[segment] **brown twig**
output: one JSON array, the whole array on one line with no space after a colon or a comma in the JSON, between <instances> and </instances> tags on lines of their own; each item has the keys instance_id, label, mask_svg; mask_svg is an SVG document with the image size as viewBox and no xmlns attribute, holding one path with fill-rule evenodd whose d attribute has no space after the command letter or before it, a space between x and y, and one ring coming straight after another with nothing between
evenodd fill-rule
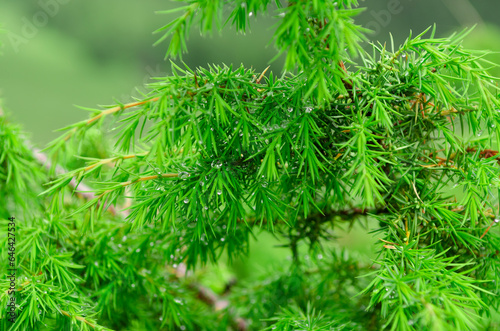
<instances>
[{"instance_id":1,"label":"brown twig","mask_svg":"<svg viewBox=\"0 0 500 331\"><path fill-rule=\"evenodd\" d=\"M160 98L161 97L157 97L149 99L126 104L118 106L102 111L97 115L93 117L86 121L86 125L89 125L96 121L97 121L103 117L103 116L115 113L120 111L126 109L134 107L159 100ZM65 141L69 140L73 134L77 132L78 128L79 127L76 127L71 130L68 133L64 138Z\"/></svg>"},{"instance_id":2,"label":"brown twig","mask_svg":"<svg viewBox=\"0 0 500 331\"><path fill-rule=\"evenodd\" d=\"M479 153L480 158L489 158L497 156L499 153L498 151L489 149L483 149L485 150L481 150ZM477 149L473 147L468 147L466 150L466 152L471 153L476 153L477 151ZM497 163L499 163L500 165L500 157L496 157Z\"/></svg>"},{"instance_id":3,"label":"brown twig","mask_svg":"<svg viewBox=\"0 0 500 331\"><path fill-rule=\"evenodd\" d=\"M351 91L353 87L352 82L351 82L347 79L348 73L348 72L343 62L344 61L339 61L339 66L345 74L346 77L341 79L343 80L342 81L346 90L350 96L352 93L352 91Z\"/></svg>"},{"instance_id":4,"label":"brown twig","mask_svg":"<svg viewBox=\"0 0 500 331\"><path fill-rule=\"evenodd\" d=\"M214 311L218 311L223 310L227 308L228 313L231 317L231 323L234 328L239 331L244 331L248 330L248 324L245 319L240 317L231 309L229 300L222 299L209 289L195 282L191 282L188 286L196 292L198 299L210 306L213 307ZM184 278L187 273L187 268L184 263L180 263L176 268L174 273L176 277L180 279Z\"/></svg>"},{"instance_id":5,"label":"brown twig","mask_svg":"<svg viewBox=\"0 0 500 331\"><path fill-rule=\"evenodd\" d=\"M130 103L121 106L117 106L103 111L94 117L90 119L87 121L87 125L92 123L93 122L99 120L102 116L110 114L129 108L135 107L147 103L159 100L160 97L156 97L151 99Z\"/></svg>"},{"instance_id":6,"label":"brown twig","mask_svg":"<svg viewBox=\"0 0 500 331\"><path fill-rule=\"evenodd\" d=\"M261 74L256 81L257 84L259 84L261 80L264 76L266 72L267 72L270 67L269 65Z\"/></svg>"},{"instance_id":7,"label":"brown twig","mask_svg":"<svg viewBox=\"0 0 500 331\"><path fill-rule=\"evenodd\" d=\"M481 236L479 239L482 239L489 231L491 227L495 224L499 222L499 220L498 219L494 219L494 221L492 222Z\"/></svg>"}]
</instances>

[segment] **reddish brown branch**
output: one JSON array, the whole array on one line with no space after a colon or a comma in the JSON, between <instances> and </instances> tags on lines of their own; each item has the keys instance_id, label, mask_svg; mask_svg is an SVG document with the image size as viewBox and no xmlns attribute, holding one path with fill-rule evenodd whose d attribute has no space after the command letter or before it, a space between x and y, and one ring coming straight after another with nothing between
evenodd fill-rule
<instances>
[{"instance_id":1,"label":"reddish brown branch","mask_svg":"<svg viewBox=\"0 0 500 331\"><path fill-rule=\"evenodd\" d=\"M497 156L499 152L495 150L487 149L485 149L479 152L480 159L481 158L489 158ZM477 149L473 147L469 147L465 150L469 153L476 153L477 151ZM495 158L500 165L500 157Z\"/></svg>"},{"instance_id":2,"label":"reddish brown branch","mask_svg":"<svg viewBox=\"0 0 500 331\"><path fill-rule=\"evenodd\" d=\"M227 308L227 312L230 316L230 320L232 327L239 331L244 331L248 330L248 324L246 320L240 317L235 313L234 309L231 309L229 300L222 299L209 289L195 282L190 282L189 287L195 291L198 299L210 306L216 311L223 310ZM178 279L184 278L187 272L187 268L184 263L180 263L176 269L174 273Z\"/></svg>"}]
</instances>

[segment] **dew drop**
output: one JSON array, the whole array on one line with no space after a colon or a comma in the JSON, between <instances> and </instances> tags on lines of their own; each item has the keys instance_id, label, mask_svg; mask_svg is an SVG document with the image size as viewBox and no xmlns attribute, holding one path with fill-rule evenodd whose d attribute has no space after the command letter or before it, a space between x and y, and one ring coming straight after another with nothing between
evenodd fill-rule
<instances>
[{"instance_id":1,"label":"dew drop","mask_svg":"<svg viewBox=\"0 0 500 331\"><path fill-rule=\"evenodd\" d=\"M307 113L311 113L312 112L312 108L310 107L306 107L305 112Z\"/></svg>"},{"instance_id":2,"label":"dew drop","mask_svg":"<svg viewBox=\"0 0 500 331\"><path fill-rule=\"evenodd\" d=\"M141 251L140 247L139 249L138 247L135 252L138 253Z\"/></svg>"},{"instance_id":3,"label":"dew drop","mask_svg":"<svg viewBox=\"0 0 500 331\"><path fill-rule=\"evenodd\" d=\"M189 199L187 198L185 198L184 200L184 204L185 202L186 204L189 203Z\"/></svg>"},{"instance_id":4,"label":"dew drop","mask_svg":"<svg viewBox=\"0 0 500 331\"><path fill-rule=\"evenodd\" d=\"M187 172L180 171L178 175L180 179L184 179L184 180L188 178L189 176L190 178L190 174Z\"/></svg>"},{"instance_id":5,"label":"dew drop","mask_svg":"<svg viewBox=\"0 0 500 331\"><path fill-rule=\"evenodd\" d=\"M131 287L134 288L135 288L135 284L131 284Z\"/></svg>"},{"instance_id":6,"label":"dew drop","mask_svg":"<svg viewBox=\"0 0 500 331\"><path fill-rule=\"evenodd\" d=\"M291 107L286 110L290 113L293 111L293 107L292 109Z\"/></svg>"},{"instance_id":7,"label":"dew drop","mask_svg":"<svg viewBox=\"0 0 500 331\"><path fill-rule=\"evenodd\" d=\"M208 206L204 206L204 209L207 210L210 208Z\"/></svg>"},{"instance_id":8,"label":"dew drop","mask_svg":"<svg viewBox=\"0 0 500 331\"><path fill-rule=\"evenodd\" d=\"M224 242L225 240L225 238L223 236L220 240L222 241L220 242Z\"/></svg>"},{"instance_id":9,"label":"dew drop","mask_svg":"<svg viewBox=\"0 0 500 331\"><path fill-rule=\"evenodd\" d=\"M213 168L217 168L218 169L222 167L222 162L219 160L214 160L211 164L211 165Z\"/></svg>"},{"instance_id":10,"label":"dew drop","mask_svg":"<svg viewBox=\"0 0 500 331\"><path fill-rule=\"evenodd\" d=\"M253 16L253 12L249 12L248 16L249 14L249 17L251 17Z\"/></svg>"},{"instance_id":11,"label":"dew drop","mask_svg":"<svg viewBox=\"0 0 500 331\"><path fill-rule=\"evenodd\" d=\"M220 195L222 194L222 190L218 189L220 190L217 190L217 194Z\"/></svg>"}]
</instances>

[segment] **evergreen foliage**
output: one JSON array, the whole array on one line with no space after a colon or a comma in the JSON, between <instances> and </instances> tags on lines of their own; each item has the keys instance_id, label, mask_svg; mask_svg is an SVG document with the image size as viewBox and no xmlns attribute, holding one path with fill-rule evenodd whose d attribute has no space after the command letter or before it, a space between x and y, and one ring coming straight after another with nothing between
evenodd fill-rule
<instances>
[{"instance_id":1,"label":"evergreen foliage","mask_svg":"<svg viewBox=\"0 0 500 331\"><path fill-rule=\"evenodd\" d=\"M497 79L487 72L493 64L483 59L487 52L466 50L460 44L470 30L445 38L436 38L434 28L407 39L401 46L372 44L365 51L367 30L354 24L353 18L360 12L357 1L302 0L289 2L253 0L225 2L199 0L170 12L181 15L159 30L170 41L167 57L181 56L191 27L197 25L204 34L229 23L243 33L250 24L250 17L272 11L280 18L272 41L286 60L283 73L221 65L194 69L172 62L172 75L155 78L144 97L126 105L121 103L102 109L90 109L90 118L64 128L64 133L45 150L49 157L31 147L16 126L0 115L1 258L8 256L7 218L17 216L17 299L19 315L14 325L1 312L1 330L492 330L498 328L500 266L498 221L500 192L498 148L500 144L500 106ZM246 256L252 248L249 241L261 231L272 233L290 249L291 257L256 281L229 283L216 294L204 285L209 268ZM368 262L354 253L333 247L339 230L357 223L369 225L380 242L370 248L378 257ZM9 282L1 278L1 307L7 306ZM0 269L7 274L5 262Z\"/></svg>"}]
</instances>

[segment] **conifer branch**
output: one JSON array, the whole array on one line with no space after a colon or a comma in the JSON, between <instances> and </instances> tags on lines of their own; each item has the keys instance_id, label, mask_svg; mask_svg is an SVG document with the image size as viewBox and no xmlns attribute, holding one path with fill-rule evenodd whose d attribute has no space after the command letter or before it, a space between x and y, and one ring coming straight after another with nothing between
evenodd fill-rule
<instances>
[{"instance_id":1,"label":"conifer branch","mask_svg":"<svg viewBox=\"0 0 500 331\"><path fill-rule=\"evenodd\" d=\"M93 117L86 121L85 120L84 126L87 126L101 119L106 115L113 114L125 109L132 108L138 106L143 105L147 103L154 102L160 99L160 97L155 97L148 99L144 100L121 105L102 111L97 115ZM82 126L76 126L67 133L63 140L66 141L70 139L78 130Z\"/></svg>"},{"instance_id":2,"label":"conifer branch","mask_svg":"<svg viewBox=\"0 0 500 331\"><path fill-rule=\"evenodd\" d=\"M81 198L88 201L92 200L96 198L92 188L82 182L78 183L75 178L72 178L68 185L70 187L74 190L78 188L81 190L75 191L76 195ZM47 155L37 148L31 147L34 156L38 161L42 165L49 171L52 167L52 163L47 156ZM63 175L68 172L58 164L55 168L56 175ZM109 205L107 209L112 215L117 215L117 211L113 205ZM32 146L29 143L28 146Z\"/></svg>"},{"instance_id":3,"label":"conifer branch","mask_svg":"<svg viewBox=\"0 0 500 331\"><path fill-rule=\"evenodd\" d=\"M83 317L77 315L73 315L63 310L60 310L61 314L65 315L66 316L71 318L73 317L79 321L84 323L90 326L95 329L96 327L96 325L90 322L86 319Z\"/></svg>"},{"instance_id":4,"label":"conifer branch","mask_svg":"<svg viewBox=\"0 0 500 331\"><path fill-rule=\"evenodd\" d=\"M190 282L189 287L193 289L197 294L197 298L204 302L211 307L215 312L227 309L226 310L230 317L231 323L238 331L244 331L248 329L248 325L247 321L236 314L234 310L230 305L229 300L223 300L212 291L196 282ZM185 277L187 268L184 263L180 263L175 270L175 274L177 278L181 279Z\"/></svg>"},{"instance_id":5,"label":"conifer branch","mask_svg":"<svg viewBox=\"0 0 500 331\"><path fill-rule=\"evenodd\" d=\"M190 282L189 286L195 290L199 299L209 305L216 311L228 308L230 302L221 299L209 289L195 282ZM106 194L113 190L108 190L98 196L93 193L91 188L81 182L77 187L89 192L81 192L77 191L77 194L83 199L90 201L94 199L99 199ZM162 178L171 178L178 177L178 174L162 174L142 177L135 180L118 184L123 187L144 181L152 180ZM237 330L243 331L247 330L247 324L245 320L240 317L234 315L230 308L228 312L231 316L232 323L237 327ZM32 148L35 158L48 169L52 167L51 163L43 152L36 148ZM137 157L137 155L127 155L125 156L104 159L86 168L85 171L91 170L93 167L113 162L119 159L128 159ZM184 277L187 269L183 263L179 263L174 273L179 279ZM79 316L75 316L76 319L89 325L95 329L95 326L84 318ZM60 175L67 173L61 166L56 166L56 173ZM113 215L117 214L116 210L113 205L109 205L108 209ZM69 185L75 189L77 185L76 181L73 177ZM127 211L122 211L121 216L125 219L128 215ZM72 315L62 310L61 313L69 317ZM139 155L147 155L147 153L143 153Z\"/></svg>"},{"instance_id":6,"label":"conifer branch","mask_svg":"<svg viewBox=\"0 0 500 331\"><path fill-rule=\"evenodd\" d=\"M106 164L118 161L119 160L123 160L135 158L141 156L146 156L150 153L149 152L146 152L138 154L133 154L121 156L111 157L113 158L102 159L95 163L83 168L84 173L95 168L96 167Z\"/></svg>"},{"instance_id":7,"label":"conifer branch","mask_svg":"<svg viewBox=\"0 0 500 331\"><path fill-rule=\"evenodd\" d=\"M497 219L500 157L492 138L500 145L499 89L489 71L485 53L466 50L460 45L470 29L447 38L436 38L434 29L410 37L401 45L372 44L369 52L360 47L367 30L353 23L359 1L289 1L287 8L276 2L281 19L274 34L275 47L285 56L284 75L278 76L249 68L213 65L195 70L172 63L172 74L155 79L143 100L93 111L90 118L63 128L64 134L49 145L55 156L65 152L68 139L83 136L86 143L108 115L114 116L118 124L111 156L94 158L68 173L40 151L13 138L18 131L7 125L0 129L0 194L9 197L1 212L8 215L12 205L26 214L30 205L39 207L32 222L19 223L23 249L20 268L26 274L43 271L45 280L16 286L23 292L59 286L47 299L78 287L102 294L95 309L98 319L107 315L111 327L127 328L236 329L333 329L374 330L404 327L410 330L426 330L436 325L472 331L493 326L487 310L500 304L498 285L499 265ZM247 255L256 228L277 238L293 255L291 261L275 260L276 268L262 275L257 287L240 282L218 294L201 284L235 276L223 268L212 269L211 263L224 263ZM205 33L223 22L226 2L196 0L169 13L182 12L170 23L158 30L165 32L161 40L171 36L168 54L179 55L186 50L186 38L194 23ZM362 257L332 247L338 224L351 226L366 217L372 220L378 243L366 250L379 253L374 268ZM25 175L40 163L58 175L43 193L52 195L52 200L29 197L23 206L30 179ZM269 11L268 1L244 1L232 7L226 22L245 32L252 14ZM100 328L93 318L73 315L86 300L78 296L56 321L58 328L70 317L81 329ZM50 172L40 171L35 191L40 191ZM186 271L207 266L208 274L187 275ZM113 320L124 311L131 323ZM26 300L28 307L36 307L38 295ZM479 136L486 129L489 137L468 137L468 131ZM28 316L30 327L41 319L37 316ZM118 211L123 199L134 205ZM64 199L70 190L80 199ZM59 309L52 303L39 311ZM93 285L79 283L81 275ZM450 187L463 188L459 196ZM85 267L79 274L68 269ZM222 277L214 276L215 271L227 273ZM305 255L302 244L309 246Z\"/></svg>"},{"instance_id":8,"label":"conifer branch","mask_svg":"<svg viewBox=\"0 0 500 331\"><path fill-rule=\"evenodd\" d=\"M141 101L129 103L124 105L114 107L101 112L101 113L92 118L87 121L87 125L88 125L98 120L102 117L106 115L112 114L122 110L134 107L145 104L146 103L153 102L159 100L160 97L155 97L153 98Z\"/></svg>"},{"instance_id":9,"label":"conifer branch","mask_svg":"<svg viewBox=\"0 0 500 331\"><path fill-rule=\"evenodd\" d=\"M137 179L130 181L123 182L116 185L113 185L113 188L106 190L97 196L94 198L98 200L100 199L107 194L108 194L118 189L138 183L142 182L147 181L164 178L172 178L179 177L179 173L164 173L166 174L157 175L153 175L141 177Z\"/></svg>"}]
</instances>

